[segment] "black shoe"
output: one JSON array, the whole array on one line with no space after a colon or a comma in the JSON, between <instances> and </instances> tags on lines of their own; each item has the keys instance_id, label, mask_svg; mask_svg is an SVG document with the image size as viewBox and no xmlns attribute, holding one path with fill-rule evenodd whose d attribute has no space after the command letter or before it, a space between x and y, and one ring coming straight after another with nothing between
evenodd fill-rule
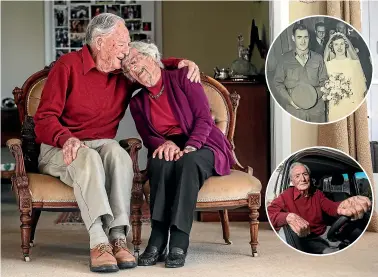
<instances>
[{"instance_id":1,"label":"black shoe","mask_svg":"<svg viewBox=\"0 0 378 277\"><path fill-rule=\"evenodd\" d=\"M139 256L138 261L138 265L141 266L150 266L154 265L158 262L163 262L166 260L167 256L167 248L165 247L163 251L159 251L157 247L155 246L147 246L147 247L143 253Z\"/></svg>"},{"instance_id":2,"label":"black shoe","mask_svg":"<svg viewBox=\"0 0 378 277\"><path fill-rule=\"evenodd\" d=\"M170 268L176 268L183 267L185 263L185 260L187 253L185 253L183 249L177 247L173 247L169 252L168 256L165 262L165 267Z\"/></svg>"}]
</instances>

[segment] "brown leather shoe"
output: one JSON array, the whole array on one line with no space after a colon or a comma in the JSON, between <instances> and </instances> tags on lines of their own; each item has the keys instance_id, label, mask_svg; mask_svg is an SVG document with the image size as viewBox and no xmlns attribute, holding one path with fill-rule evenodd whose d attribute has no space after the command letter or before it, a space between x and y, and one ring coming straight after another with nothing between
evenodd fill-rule
<instances>
[{"instance_id":1,"label":"brown leather shoe","mask_svg":"<svg viewBox=\"0 0 378 277\"><path fill-rule=\"evenodd\" d=\"M113 246L113 253L117 261L118 268L120 269L124 269L133 268L137 266L136 260L135 258L127 247L127 244L126 239L122 239L120 238L112 241L111 243Z\"/></svg>"},{"instance_id":2,"label":"brown leather shoe","mask_svg":"<svg viewBox=\"0 0 378 277\"><path fill-rule=\"evenodd\" d=\"M112 250L112 246L109 244L103 243L99 244L94 248L90 250L90 270L93 272L117 272L119 269L117 265L117 261L114 256Z\"/></svg>"}]
</instances>

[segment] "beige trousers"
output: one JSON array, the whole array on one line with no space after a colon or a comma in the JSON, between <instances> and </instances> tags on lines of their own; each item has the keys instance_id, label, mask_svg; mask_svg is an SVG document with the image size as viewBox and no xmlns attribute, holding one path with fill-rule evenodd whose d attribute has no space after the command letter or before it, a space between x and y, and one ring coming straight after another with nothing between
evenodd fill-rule
<instances>
[{"instance_id":1,"label":"beige trousers","mask_svg":"<svg viewBox=\"0 0 378 277\"><path fill-rule=\"evenodd\" d=\"M41 173L48 174L52 176L59 177L62 182L72 187L85 225L88 230L96 219L101 216L105 232L109 232L110 228L121 226L126 226L126 236L130 229L129 217L130 215L130 205L133 174L132 160L126 151L121 147L117 141L110 139L99 139L101 140L83 141L88 148L79 148L76 159L68 166L64 163L62 149L47 145L42 143L39 159L39 169Z\"/></svg>"}]
</instances>

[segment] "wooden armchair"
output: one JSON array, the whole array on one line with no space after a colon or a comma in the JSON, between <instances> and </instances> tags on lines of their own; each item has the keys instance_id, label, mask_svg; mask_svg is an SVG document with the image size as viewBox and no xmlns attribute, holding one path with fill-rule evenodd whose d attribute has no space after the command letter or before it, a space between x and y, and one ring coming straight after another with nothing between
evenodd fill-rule
<instances>
[{"instance_id":1,"label":"wooden armchair","mask_svg":"<svg viewBox=\"0 0 378 277\"><path fill-rule=\"evenodd\" d=\"M227 210L247 206L250 211L250 229L252 256L257 256L258 218L258 210L261 205L261 184L259 180L253 176L252 168L248 167L244 167L237 163L232 170L231 174L227 176L222 176L212 177L207 180L199 192L196 208L196 210L218 210L223 231L223 238L226 244L231 244L229 226L229 222ZM211 112L216 124L225 135L234 147L233 139L235 127L237 109L240 97L236 92L230 93L222 84L210 77L202 75L201 81L210 104ZM135 161L134 165L135 179L132 195L131 214L134 251L139 252L139 247L141 243L141 209L143 202L143 196L149 200L149 183L146 175L146 171L140 171ZM121 143L121 146L127 147L128 145Z\"/></svg>"},{"instance_id":2,"label":"wooden armchair","mask_svg":"<svg viewBox=\"0 0 378 277\"><path fill-rule=\"evenodd\" d=\"M50 69L54 65L51 65L36 73L31 76L26 80L21 89L16 87L13 92L19 115L22 126L21 133L21 140L17 139L11 139L7 141L7 145L15 158L16 162L15 174L11 178L12 184L12 188L15 192L21 215L21 247L23 255L25 261L30 261L29 254L30 249L33 245L34 237L37 224L42 211L58 212L79 211L72 188L64 184L57 178L43 174L39 174L38 169L38 158L40 147L35 141L34 124L33 117L38 107L44 85ZM127 139L120 142L129 153L133 161L137 160L137 152L141 147L140 141L136 139Z\"/></svg>"}]
</instances>

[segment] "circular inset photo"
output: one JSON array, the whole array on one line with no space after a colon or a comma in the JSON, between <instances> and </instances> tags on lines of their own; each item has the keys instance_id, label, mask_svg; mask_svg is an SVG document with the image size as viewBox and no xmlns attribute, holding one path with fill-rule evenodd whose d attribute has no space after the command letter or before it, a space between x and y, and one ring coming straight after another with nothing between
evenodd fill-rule
<instances>
[{"instance_id":1,"label":"circular inset photo","mask_svg":"<svg viewBox=\"0 0 378 277\"><path fill-rule=\"evenodd\" d=\"M295 118L299 120L311 123L323 124L338 121L353 113L363 102L370 86L373 72L371 57L369 48L361 35L355 28L344 21L333 17L325 16L313 16L303 18L290 25L275 39L268 52L265 69L267 84L272 96L281 107Z\"/></svg>"},{"instance_id":2,"label":"circular inset photo","mask_svg":"<svg viewBox=\"0 0 378 277\"><path fill-rule=\"evenodd\" d=\"M314 147L304 149L293 154L278 166L269 180L265 201L269 222L279 238L291 247L301 252L316 255L322 255L333 254L349 247L359 239L366 229L371 219L373 203L373 192L368 177L359 164L352 158L341 151L325 147Z\"/></svg>"}]
</instances>

